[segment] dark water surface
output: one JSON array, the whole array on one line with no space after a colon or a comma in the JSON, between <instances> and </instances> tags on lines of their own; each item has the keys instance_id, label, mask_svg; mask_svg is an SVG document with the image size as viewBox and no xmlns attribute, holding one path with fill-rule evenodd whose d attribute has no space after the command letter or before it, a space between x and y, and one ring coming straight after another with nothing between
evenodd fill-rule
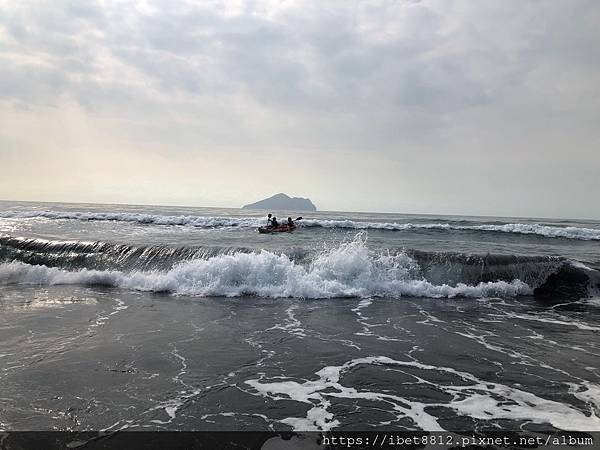
<instances>
[{"instance_id":1,"label":"dark water surface","mask_svg":"<svg viewBox=\"0 0 600 450\"><path fill-rule=\"evenodd\" d=\"M15 430L181 429L188 430L364 430L368 429L459 430L499 428L509 430L600 430L600 307L597 271L600 260L600 224L591 221L313 213L295 233L272 236L259 235L254 228L263 223L262 212L217 209L11 203L0 203L0 428Z\"/></svg>"}]
</instances>

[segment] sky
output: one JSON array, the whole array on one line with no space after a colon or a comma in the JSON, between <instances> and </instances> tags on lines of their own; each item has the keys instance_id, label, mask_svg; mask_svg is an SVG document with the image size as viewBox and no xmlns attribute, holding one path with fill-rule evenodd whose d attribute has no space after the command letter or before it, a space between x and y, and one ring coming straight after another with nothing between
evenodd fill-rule
<instances>
[{"instance_id":1,"label":"sky","mask_svg":"<svg viewBox=\"0 0 600 450\"><path fill-rule=\"evenodd\" d=\"M0 1L0 199L237 207L280 192L309 198L322 210L558 217L600 218L600 3L595 0L440 0L298 1L294 0L112 1Z\"/></svg>"}]
</instances>

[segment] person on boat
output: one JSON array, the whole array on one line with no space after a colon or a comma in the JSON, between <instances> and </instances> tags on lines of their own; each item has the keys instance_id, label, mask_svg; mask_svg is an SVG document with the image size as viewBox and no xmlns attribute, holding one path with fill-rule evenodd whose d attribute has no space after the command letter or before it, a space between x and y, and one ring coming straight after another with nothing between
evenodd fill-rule
<instances>
[{"instance_id":1,"label":"person on boat","mask_svg":"<svg viewBox=\"0 0 600 450\"><path fill-rule=\"evenodd\" d=\"M295 226L295 225L291 217L288 217L287 222L287 226L290 228L294 228Z\"/></svg>"},{"instance_id":2,"label":"person on boat","mask_svg":"<svg viewBox=\"0 0 600 450\"><path fill-rule=\"evenodd\" d=\"M278 223L276 218L274 215L271 220L271 228L277 228L279 227L279 223Z\"/></svg>"},{"instance_id":3,"label":"person on boat","mask_svg":"<svg viewBox=\"0 0 600 450\"><path fill-rule=\"evenodd\" d=\"M268 215L267 225L265 226L268 228L272 227L272 215L270 212Z\"/></svg>"}]
</instances>

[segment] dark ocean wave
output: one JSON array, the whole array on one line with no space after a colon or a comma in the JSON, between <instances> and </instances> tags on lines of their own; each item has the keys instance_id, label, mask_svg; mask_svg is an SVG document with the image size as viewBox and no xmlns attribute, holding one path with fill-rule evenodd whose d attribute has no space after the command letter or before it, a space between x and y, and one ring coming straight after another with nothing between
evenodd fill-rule
<instances>
[{"instance_id":1,"label":"dark ocean wave","mask_svg":"<svg viewBox=\"0 0 600 450\"><path fill-rule=\"evenodd\" d=\"M454 231L466 231L488 233L507 233L525 235L535 235L550 238L558 238L580 240L600 240L600 229L580 227L547 225L535 223L504 223L496 221L477 224L463 220L455 220L443 222L421 223L373 222L366 221L316 219L305 218L299 223L302 227L317 228L360 230L401 231L421 230ZM135 213L58 211L33 211L12 210L0 212L0 218L43 218L55 220L106 221L126 222L140 224L166 226L186 226L205 229L220 228L250 228L264 225L264 219L253 217L222 217L186 215L163 215Z\"/></svg>"},{"instance_id":2,"label":"dark ocean wave","mask_svg":"<svg viewBox=\"0 0 600 450\"><path fill-rule=\"evenodd\" d=\"M0 284L75 284L88 285L95 284L133 289L200 296L216 295L223 296L254 295L270 297L292 297L315 298L344 297L509 297L534 294L539 297L578 299L597 287L598 272L580 264L557 257L507 255L484 255L392 249L376 252L369 249L364 238L359 235L355 240L318 252L299 251L293 254L251 250L247 248L201 247L133 246L105 242L59 241L0 236Z\"/></svg>"},{"instance_id":3,"label":"dark ocean wave","mask_svg":"<svg viewBox=\"0 0 600 450\"><path fill-rule=\"evenodd\" d=\"M198 258L208 258L222 254L229 254L237 252L250 253L250 249L242 247L189 247L181 246L177 247L161 245L141 246L94 241L72 241L50 240L36 238L14 237L6 235L0 235L0 261L16 260L30 264L73 269L104 269L149 270L170 268L175 264L188 260Z\"/></svg>"}]
</instances>

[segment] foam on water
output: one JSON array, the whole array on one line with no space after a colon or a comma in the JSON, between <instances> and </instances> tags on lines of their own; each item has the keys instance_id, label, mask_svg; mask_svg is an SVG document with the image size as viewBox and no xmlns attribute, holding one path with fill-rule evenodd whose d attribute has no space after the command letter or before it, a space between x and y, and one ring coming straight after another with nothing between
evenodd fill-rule
<instances>
[{"instance_id":1,"label":"foam on water","mask_svg":"<svg viewBox=\"0 0 600 450\"><path fill-rule=\"evenodd\" d=\"M143 291L167 292L195 296L222 296L233 297L247 295L280 298L285 297L308 298L361 297L429 297L433 298L468 297L474 298L491 297L512 297L532 294L532 288L521 280L480 282L474 285L459 283L455 285L435 284L419 275L419 267L415 260L403 253L394 255L384 254L371 254L368 250L364 236L358 236L355 240L318 254L308 265L302 265L285 255L265 251L246 253L221 254L213 257L181 262L168 271L137 271L127 272L112 270L105 271L84 269L73 271L42 265L33 265L16 261L0 264L0 284L69 285L103 285Z\"/></svg>"},{"instance_id":2,"label":"foam on water","mask_svg":"<svg viewBox=\"0 0 600 450\"><path fill-rule=\"evenodd\" d=\"M504 225L484 225L474 226L454 227L457 229L504 232L508 233L531 234L554 238L560 238L584 240L600 240L600 230L591 228L573 227L560 227L536 224L509 223Z\"/></svg>"},{"instance_id":3,"label":"foam on water","mask_svg":"<svg viewBox=\"0 0 600 450\"><path fill-rule=\"evenodd\" d=\"M263 376L245 381L260 395L275 400L291 400L312 405L305 417L292 417L281 420L298 431L329 430L340 424L329 410L332 399L351 399L382 403L397 419L410 418L417 428L430 431L444 431L437 418L427 410L435 410L440 407L453 410L459 415L483 420L496 419L522 420L540 424L549 424L562 430L581 431L600 430L600 420L593 408L584 412L559 402L545 399L528 392L502 384L482 380L469 373L446 367L423 364L416 361L399 361L383 356L372 356L349 361L340 366L328 366L316 372L317 379L300 382L278 378L273 382ZM380 366L397 370L413 377L416 381L452 397L450 401L423 403L405 396L345 386L342 380L343 375L362 365ZM591 397L598 392L599 386L588 383L583 388L573 385L569 388L572 394L589 403L594 402ZM439 373L460 378L463 383L457 384L450 382L446 384L434 380L439 379ZM417 369L433 376L432 381L412 374L410 369Z\"/></svg>"},{"instance_id":4,"label":"foam on water","mask_svg":"<svg viewBox=\"0 0 600 450\"><path fill-rule=\"evenodd\" d=\"M4 211L0 212L0 217L5 218L44 218L58 220L105 221L129 222L142 224L187 226L203 228L228 227L234 227L239 226L252 227L264 225L264 220L251 217L220 217L188 215L175 215L177 216L139 213L97 212L62 211L40 210L17 210L15 211Z\"/></svg>"},{"instance_id":5,"label":"foam on water","mask_svg":"<svg viewBox=\"0 0 600 450\"><path fill-rule=\"evenodd\" d=\"M348 220L304 219L300 224L305 227L338 228L342 229L403 231L416 230L455 230L510 233L536 235L552 238L560 238L580 240L600 240L600 229L568 226L568 227L553 226L534 223L518 223L471 225L465 225L454 223L421 223L367 222ZM158 225L173 225L203 228L238 227L255 227L264 225L264 219L253 217L232 217L181 215L163 215L140 213L99 212L36 210L9 210L0 212L0 218L44 218L58 220L63 219L89 221L114 221Z\"/></svg>"},{"instance_id":6,"label":"foam on water","mask_svg":"<svg viewBox=\"0 0 600 450\"><path fill-rule=\"evenodd\" d=\"M561 320L554 318L546 317L539 315L521 314L511 313L506 315L510 316L508 317L531 321L547 323L555 325L575 327L581 330L588 331L600 331L600 327L596 327L582 322Z\"/></svg>"},{"instance_id":7,"label":"foam on water","mask_svg":"<svg viewBox=\"0 0 600 450\"><path fill-rule=\"evenodd\" d=\"M586 303L593 306L600 307L600 297L592 297L594 298L586 299Z\"/></svg>"},{"instance_id":8,"label":"foam on water","mask_svg":"<svg viewBox=\"0 0 600 450\"><path fill-rule=\"evenodd\" d=\"M295 311L299 305L293 305L286 309L286 318L284 324L277 324L272 327L265 330L265 331L276 330L281 330L293 335L299 338L304 338L307 336L306 331L302 326L301 322L295 316Z\"/></svg>"},{"instance_id":9,"label":"foam on water","mask_svg":"<svg viewBox=\"0 0 600 450\"><path fill-rule=\"evenodd\" d=\"M375 229L394 231L417 230L419 229L481 231L526 234L530 234L553 238L561 238L583 240L600 240L600 229L576 227L561 227L536 224L510 223L502 225L460 225L449 223L440 223L418 224L408 223L404 224L392 223L381 223L328 220L304 220L302 225L330 228Z\"/></svg>"}]
</instances>

